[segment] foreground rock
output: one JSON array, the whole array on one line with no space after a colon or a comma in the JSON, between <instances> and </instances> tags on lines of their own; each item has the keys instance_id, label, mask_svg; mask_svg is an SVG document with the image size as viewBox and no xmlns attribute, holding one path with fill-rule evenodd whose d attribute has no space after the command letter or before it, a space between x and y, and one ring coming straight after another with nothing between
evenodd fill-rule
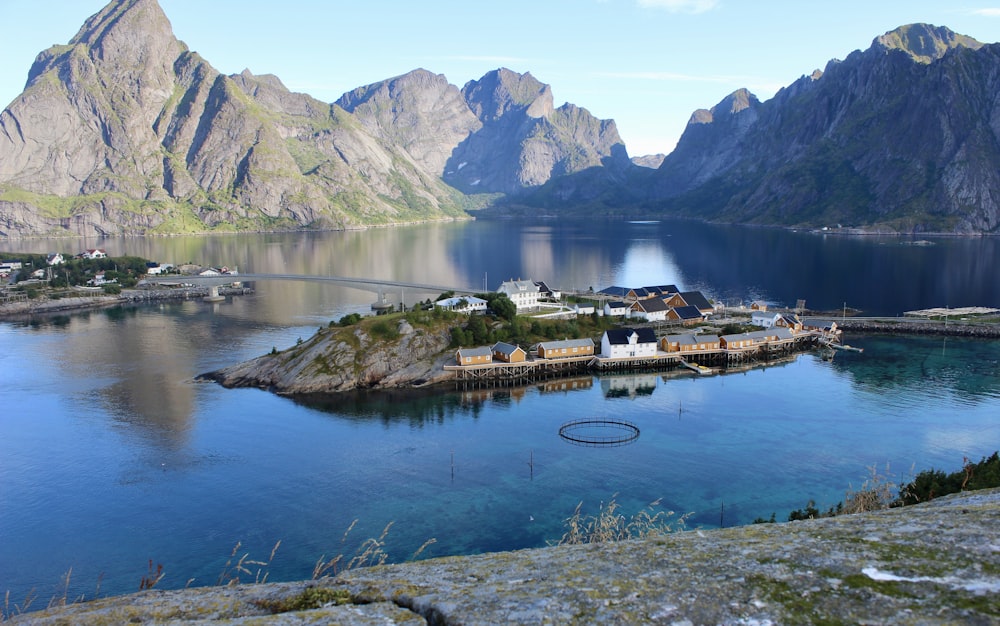
<instances>
[{"instance_id":1,"label":"foreground rock","mask_svg":"<svg viewBox=\"0 0 1000 626\"><path fill-rule=\"evenodd\" d=\"M448 348L451 341L451 325L443 322L414 326L404 319L374 319L345 328L323 328L309 339L281 352L274 352L246 362L203 375L202 379L214 380L227 387L261 387L285 394L304 394L338 392L359 389L390 388L427 385L451 379L453 374L442 369L445 362L454 360Z\"/></svg>"},{"instance_id":2,"label":"foreground rock","mask_svg":"<svg viewBox=\"0 0 1000 626\"><path fill-rule=\"evenodd\" d=\"M721 530L687 532L638 541L561 547L442 559L349 571L333 579L307 582L146 592L15 617L13 624L125 623L336 624L798 624L823 623L906 624L997 624L1000 619L1000 543L996 523L1000 516L1000 489L949 496L926 504L881 512L783 524L766 524Z\"/></svg>"}]
</instances>

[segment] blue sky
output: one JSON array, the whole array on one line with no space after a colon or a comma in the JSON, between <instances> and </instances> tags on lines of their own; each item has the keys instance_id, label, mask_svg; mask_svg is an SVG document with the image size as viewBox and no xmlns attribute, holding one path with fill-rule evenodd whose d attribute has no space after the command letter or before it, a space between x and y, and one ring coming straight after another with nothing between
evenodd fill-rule
<instances>
[{"instance_id":1,"label":"blue sky","mask_svg":"<svg viewBox=\"0 0 1000 626\"><path fill-rule=\"evenodd\" d=\"M631 156L671 151L695 108L709 108L737 88L746 87L764 101L790 82L856 50L867 48L875 37L902 24L921 22L942 25L986 43L1000 42L1000 0L844 0L837 2L765 0L510 0L489 3L472 0L281 0L159 0L177 36L221 71L232 74L248 68L256 74L275 73L291 89L331 102L350 89L421 68L445 75L457 87L499 67L530 73L552 87L557 106L567 101L585 108L598 117L614 119ZM0 0L4 31L0 39L0 104L7 105L22 89L34 55L51 45L67 43L87 17L103 8L104 0Z\"/></svg>"}]
</instances>

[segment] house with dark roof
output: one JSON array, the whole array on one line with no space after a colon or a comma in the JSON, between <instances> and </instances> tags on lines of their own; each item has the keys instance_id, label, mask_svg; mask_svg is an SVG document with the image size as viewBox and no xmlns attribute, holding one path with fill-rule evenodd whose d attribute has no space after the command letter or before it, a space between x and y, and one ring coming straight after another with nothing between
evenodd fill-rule
<instances>
[{"instance_id":1,"label":"house with dark roof","mask_svg":"<svg viewBox=\"0 0 1000 626\"><path fill-rule=\"evenodd\" d=\"M538 287L540 297L558 300L561 296L561 292L557 290L554 290L547 285L544 281L534 281L536 286Z\"/></svg>"},{"instance_id":2,"label":"house with dark roof","mask_svg":"<svg viewBox=\"0 0 1000 626\"><path fill-rule=\"evenodd\" d=\"M650 328L617 328L607 330L602 337L601 348L601 356L607 358L639 358L657 356L657 343L655 332Z\"/></svg>"},{"instance_id":3,"label":"house with dark roof","mask_svg":"<svg viewBox=\"0 0 1000 626\"><path fill-rule=\"evenodd\" d=\"M669 310L667 314L667 320L674 321L679 321L685 324L691 324L699 322L704 319L701 311L694 305L674 307Z\"/></svg>"},{"instance_id":4,"label":"house with dark roof","mask_svg":"<svg viewBox=\"0 0 1000 626\"><path fill-rule=\"evenodd\" d=\"M493 358L496 360L509 363L525 362L527 356L526 352L518 346L503 342L498 342L491 347Z\"/></svg>"},{"instance_id":5,"label":"house with dark roof","mask_svg":"<svg viewBox=\"0 0 1000 626\"><path fill-rule=\"evenodd\" d=\"M714 307L700 291L690 291L686 292L680 292L680 295L683 299L686 305L695 306L701 311L703 315L711 315L714 311Z\"/></svg>"},{"instance_id":6,"label":"house with dark roof","mask_svg":"<svg viewBox=\"0 0 1000 626\"><path fill-rule=\"evenodd\" d=\"M647 321L666 321L669 308L663 299L655 297L642 300L638 300L631 305L630 310L630 318L644 319Z\"/></svg>"},{"instance_id":7,"label":"house with dark roof","mask_svg":"<svg viewBox=\"0 0 1000 626\"><path fill-rule=\"evenodd\" d=\"M604 306L604 316L620 317L624 317L628 315L629 309L629 305L622 301L607 301Z\"/></svg>"}]
</instances>

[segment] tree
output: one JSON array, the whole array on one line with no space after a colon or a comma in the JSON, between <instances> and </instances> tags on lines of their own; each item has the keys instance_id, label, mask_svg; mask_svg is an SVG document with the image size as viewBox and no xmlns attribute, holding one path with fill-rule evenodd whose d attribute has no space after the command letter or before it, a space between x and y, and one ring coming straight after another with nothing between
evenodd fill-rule
<instances>
[{"instance_id":1,"label":"tree","mask_svg":"<svg viewBox=\"0 0 1000 626\"><path fill-rule=\"evenodd\" d=\"M493 299L488 301L488 306L497 316L508 321L512 321L516 317L517 309L516 305L504 294L499 293L494 295Z\"/></svg>"}]
</instances>

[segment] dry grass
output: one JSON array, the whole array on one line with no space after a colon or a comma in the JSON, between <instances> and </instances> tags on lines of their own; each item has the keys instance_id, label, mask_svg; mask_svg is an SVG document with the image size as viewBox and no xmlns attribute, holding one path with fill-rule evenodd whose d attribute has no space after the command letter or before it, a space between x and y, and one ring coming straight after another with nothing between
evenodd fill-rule
<instances>
[{"instance_id":1,"label":"dry grass","mask_svg":"<svg viewBox=\"0 0 1000 626\"><path fill-rule=\"evenodd\" d=\"M658 510L660 503L659 499L651 503L637 514L627 517L619 512L619 506L616 500L617 494L614 494L607 504L601 503L599 511L596 515L585 515L581 513L582 501L576 506L573 514L563 522L567 530L557 542L548 542L552 545L571 545L589 543L601 543L643 538L665 534L679 530L684 527L687 515L678 516L672 511Z\"/></svg>"},{"instance_id":2,"label":"dry grass","mask_svg":"<svg viewBox=\"0 0 1000 626\"><path fill-rule=\"evenodd\" d=\"M840 514L848 514L884 510L890 508L896 501L900 485L890 478L889 465L887 464L884 473L879 473L877 466L873 465L868 468L869 476L857 491L851 485L846 493L842 509L836 512Z\"/></svg>"},{"instance_id":3,"label":"dry grass","mask_svg":"<svg viewBox=\"0 0 1000 626\"><path fill-rule=\"evenodd\" d=\"M254 560L249 558L249 553L245 553L237 559L242 543L237 541L217 581L217 585L239 585L245 582L260 583L265 583L269 575L267 571L281 543L280 539L274 546L267 561ZM253 578L244 581L244 576Z\"/></svg>"}]
</instances>

